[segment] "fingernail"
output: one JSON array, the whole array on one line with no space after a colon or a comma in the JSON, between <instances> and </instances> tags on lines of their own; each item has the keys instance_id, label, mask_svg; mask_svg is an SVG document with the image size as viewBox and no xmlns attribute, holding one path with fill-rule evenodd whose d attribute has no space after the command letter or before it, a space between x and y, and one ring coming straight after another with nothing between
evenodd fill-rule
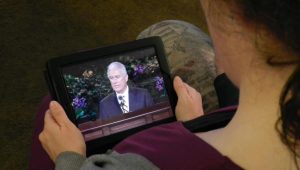
<instances>
[{"instance_id":1,"label":"fingernail","mask_svg":"<svg viewBox=\"0 0 300 170\"><path fill-rule=\"evenodd\" d=\"M177 80L177 83L182 83L182 79L178 76L176 76L175 79L176 82Z\"/></svg>"},{"instance_id":2,"label":"fingernail","mask_svg":"<svg viewBox=\"0 0 300 170\"><path fill-rule=\"evenodd\" d=\"M55 106L56 101L51 101L49 107L52 108Z\"/></svg>"}]
</instances>

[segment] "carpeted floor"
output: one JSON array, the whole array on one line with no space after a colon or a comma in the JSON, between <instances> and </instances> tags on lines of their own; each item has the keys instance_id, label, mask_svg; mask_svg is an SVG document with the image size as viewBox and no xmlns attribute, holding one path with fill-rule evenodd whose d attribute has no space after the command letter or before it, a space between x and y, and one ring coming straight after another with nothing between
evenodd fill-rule
<instances>
[{"instance_id":1,"label":"carpeted floor","mask_svg":"<svg viewBox=\"0 0 300 170\"><path fill-rule=\"evenodd\" d=\"M0 132L1 136L0 141L0 169L28 169L28 163L30 152L31 136L35 114L39 102L44 95L47 94L47 89L44 81L42 72L46 61L50 58L76 52L77 51L132 40L144 29L148 26L165 19L174 19L185 20L203 28L205 24L200 8L198 0L84 0L0 0L0 97Z\"/></svg>"}]
</instances>

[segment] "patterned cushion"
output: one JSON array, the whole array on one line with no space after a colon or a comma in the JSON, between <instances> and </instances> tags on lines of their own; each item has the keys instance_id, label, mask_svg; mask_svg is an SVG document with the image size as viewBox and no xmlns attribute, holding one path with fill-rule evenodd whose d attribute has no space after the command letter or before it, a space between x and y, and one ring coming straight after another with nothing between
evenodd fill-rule
<instances>
[{"instance_id":1,"label":"patterned cushion","mask_svg":"<svg viewBox=\"0 0 300 170\"><path fill-rule=\"evenodd\" d=\"M152 36L160 36L164 44L168 62L170 67L172 76L178 75L187 83L193 87L201 93L203 100L203 104L205 112L208 112L217 108L218 108L218 102L215 90L213 84L213 82L216 76L215 59L214 51L212 45L210 37L199 28L189 23L183 21L171 20L166 20L153 25L149 27L143 31L138 35L137 39L140 39Z\"/></svg>"}]
</instances>

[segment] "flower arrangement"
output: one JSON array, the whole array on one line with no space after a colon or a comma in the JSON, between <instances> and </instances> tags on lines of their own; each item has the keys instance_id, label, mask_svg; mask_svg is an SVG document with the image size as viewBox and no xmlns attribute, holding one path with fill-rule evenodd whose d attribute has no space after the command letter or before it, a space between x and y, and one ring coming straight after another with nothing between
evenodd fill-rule
<instances>
[{"instance_id":1,"label":"flower arrangement","mask_svg":"<svg viewBox=\"0 0 300 170\"><path fill-rule=\"evenodd\" d=\"M64 77L67 89L71 99L72 105L76 115L76 119L80 122L82 121L95 120L98 112L98 105L99 99L103 98L106 94L111 92L112 90L110 88L109 82L101 80L105 79L104 75L96 74L92 74L92 70L85 70L82 76L78 77L79 76L74 76L70 74L65 74ZM90 74L85 74L88 73Z\"/></svg>"},{"instance_id":2,"label":"flower arrangement","mask_svg":"<svg viewBox=\"0 0 300 170\"><path fill-rule=\"evenodd\" d=\"M161 74L158 61L156 56L149 56L139 59L139 60L131 58L125 61L127 61L125 64L129 77L129 79L133 81L133 82L136 86L148 89L152 95L154 99L154 101L158 102L161 100L165 99L166 95L166 92L164 83L163 78Z\"/></svg>"}]
</instances>

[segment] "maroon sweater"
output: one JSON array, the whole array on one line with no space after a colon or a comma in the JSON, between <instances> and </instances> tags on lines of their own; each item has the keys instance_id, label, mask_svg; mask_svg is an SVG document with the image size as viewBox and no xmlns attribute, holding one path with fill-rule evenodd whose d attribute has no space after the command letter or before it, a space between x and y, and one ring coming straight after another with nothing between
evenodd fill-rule
<instances>
[{"instance_id":1,"label":"maroon sweater","mask_svg":"<svg viewBox=\"0 0 300 170\"><path fill-rule=\"evenodd\" d=\"M120 153L136 153L142 155L150 160L157 166L163 170L166 169L166 170L170 169L174 170L179 169L187 170L200 169L210 170L217 169L242 169L225 156L222 155L216 150L208 144L184 128L181 122L174 122L172 123L158 126L138 133L127 138L122 142L117 145L114 149ZM36 118L36 122L31 151L30 165L30 169L34 170L35 169L54 169L54 165L42 147L38 139L38 135L42 131L43 125L44 113L48 108L50 97L46 96L41 104Z\"/></svg>"},{"instance_id":2,"label":"maroon sweater","mask_svg":"<svg viewBox=\"0 0 300 170\"><path fill-rule=\"evenodd\" d=\"M141 132L131 136L127 138L116 146L114 149L115 150L120 153L134 153L139 154L147 158L153 163L160 168L164 170L176 170L174 169L183 170L202 170L200 169L211 170L220 169L224 170L228 169L233 170L237 170L242 169L241 167L231 161L228 157L224 156L219 152L207 143L187 130L180 122L174 122L169 124L158 126Z\"/></svg>"}]
</instances>

